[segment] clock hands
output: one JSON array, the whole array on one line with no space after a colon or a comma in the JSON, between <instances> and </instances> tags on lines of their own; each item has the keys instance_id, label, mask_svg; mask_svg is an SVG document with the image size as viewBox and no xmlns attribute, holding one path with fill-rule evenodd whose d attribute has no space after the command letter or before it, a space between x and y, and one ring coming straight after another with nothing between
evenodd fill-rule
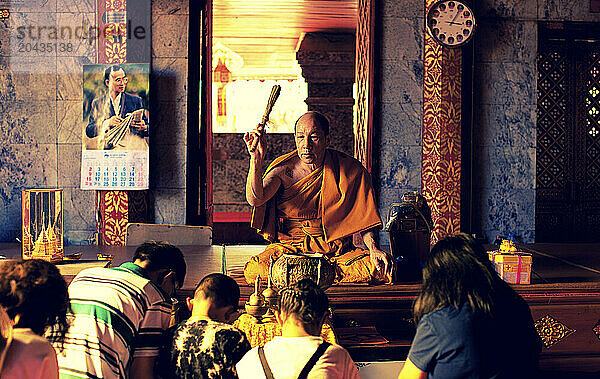
<instances>
[{"instance_id":1,"label":"clock hands","mask_svg":"<svg viewBox=\"0 0 600 379\"><path fill-rule=\"evenodd\" d=\"M458 23L454 21L456 20L458 16L461 12L457 10L457 11L454 16L452 20L451 21L447 21L448 24L453 25L462 25L462 23Z\"/></svg>"}]
</instances>

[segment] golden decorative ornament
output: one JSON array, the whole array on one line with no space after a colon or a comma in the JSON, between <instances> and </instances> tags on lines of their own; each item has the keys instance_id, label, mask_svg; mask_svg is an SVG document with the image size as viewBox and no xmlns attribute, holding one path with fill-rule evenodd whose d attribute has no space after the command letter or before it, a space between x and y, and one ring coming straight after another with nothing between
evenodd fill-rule
<instances>
[{"instance_id":1,"label":"golden decorative ornament","mask_svg":"<svg viewBox=\"0 0 600 379\"><path fill-rule=\"evenodd\" d=\"M574 333L576 330L571 329L564 324L550 316L551 315L547 315L540 319L535 322L535 327L545 347L548 348L565 338Z\"/></svg>"}]
</instances>

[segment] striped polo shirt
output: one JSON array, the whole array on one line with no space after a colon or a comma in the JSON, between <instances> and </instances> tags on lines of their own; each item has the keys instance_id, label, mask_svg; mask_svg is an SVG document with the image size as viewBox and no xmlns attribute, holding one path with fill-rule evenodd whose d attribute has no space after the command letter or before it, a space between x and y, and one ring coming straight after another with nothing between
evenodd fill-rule
<instances>
[{"instance_id":1,"label":"striped polo shirt","mask_svg":"<svg viewBox=\"0 0 600 379\"><path fill-rule=\"evenodd\" d=\"M60 378L127 378L130 364L133 357L157 357L159 350L160 341L163 331L168 328L170 320L171 301L168 295L148 279L145 270L130 262L115 268L92 268L81 271L73 280L69 286L72 313L70 317L71 324L66 336L62 352L57 344Z\"/></svg>"}]
</instances>

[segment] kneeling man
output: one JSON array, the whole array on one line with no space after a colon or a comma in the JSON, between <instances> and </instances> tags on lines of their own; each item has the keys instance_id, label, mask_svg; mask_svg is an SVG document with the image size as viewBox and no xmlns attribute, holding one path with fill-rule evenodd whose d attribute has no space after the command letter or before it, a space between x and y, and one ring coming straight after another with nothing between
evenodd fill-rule
<instances>
[{"instance_id":1,"label":"kneeling man","mask_svg":"<svg viewBox=\"0 0 600 379\"><path fill-rule=\"evenodd\" d=\"M262 167L266 147L263 129L259 127L243 136L250 156L250 163L246 186L246 198L253 209L252 226L271 243L264 252L252 258L244 267L244 275L249 283L253 283L256 277L267 278L270 257L276 258L285 253L297 254L312 253L321 253L330 258L336 266L338 282L382 282L392 275L393 259L377 247L374 237L374 231L382 226L375 202L370 175L359 161L343 153L328 148L329 123L326 117L317 112L307 112L298 119L295 126L295 136L296 150L276 158L263 174ZM361 233L368 251L353 247L352 235L356 233Z\"/></svg>"}]
</instances>

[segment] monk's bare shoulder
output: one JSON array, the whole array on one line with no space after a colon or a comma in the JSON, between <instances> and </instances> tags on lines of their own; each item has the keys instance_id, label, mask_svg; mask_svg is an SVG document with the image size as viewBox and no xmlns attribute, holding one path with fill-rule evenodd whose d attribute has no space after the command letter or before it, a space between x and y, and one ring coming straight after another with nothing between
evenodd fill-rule
<instances>
[{"instance_id":1,"label":"monk's bare shoulder","mask_svg":"<svg viewBox=\"0 0 600 379\"><path fill-rule=\"evenodd\" d=\"M286 188L293 184L297 179L295 173L295 168L297 164L297 157L294 157L277 167L273 169L273 175L277 176L283 185L284 188Z\"/></svg>"}]
</instances>

